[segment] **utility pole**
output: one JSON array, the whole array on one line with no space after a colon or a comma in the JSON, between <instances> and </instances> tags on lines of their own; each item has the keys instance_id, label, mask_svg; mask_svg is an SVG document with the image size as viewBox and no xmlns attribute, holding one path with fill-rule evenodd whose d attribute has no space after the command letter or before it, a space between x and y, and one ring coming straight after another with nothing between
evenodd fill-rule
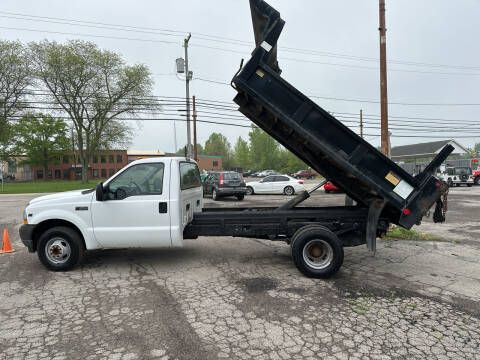
<instances>
[{"instance_id":1,"label":"utility pole","mask_svg":"<svg viewBox=\"0 0 480 360\"><path fill-rule=\"evenodd\" d=\"M380 52L380 80L381 102L381 147L382 153L389 157L390 157L390 141L388 125L388 108L387 85L387 72L386 49L386 33L385 10L385 0L379 0L379 12Z\"/></svg>"},{"instance_id":2,"label":"utility pole","mask_svg":"<svg viewBox=\"0 0 480 360\"><path fill-rule=\"evenodd\" d=\"M364 110L360 109L360 137L363 138L363 111Z\"/></svg>"},{"instance_id":3,"label":"utility pole","mask_svg":"<svg viewBox=\"0 0 480 360\"><path fill-rule=\"evenodd\" d=\"M190 77L188 57L188 47L189 41L191 37L190 33L186 39L184 39L185 57L185 64L186 86L186 99L187 121L187 157L191 157L192 153L191 133L190 122L190 100L189 89Z\"/></svg>"},{"instance_id":4,"label":"utility pole","mask_svg":"<svg viewBox=\"0 0 480 360\"><path fill-rule=\"evenodd\" d=\"M196 98L197 97L193 96L193 137L194 145L193 143L194 153L194 160L197 161L198 161L197 145L197 127L196 129L197 121L196 102Z\"/></svg>"},{"instance_id":5,"label":"utility pole","mask_svg":"<svg viewBox=\"0 0 480 360\"><path fill-rule=\"evenodd\" d=\"M173 123L174 129L174 151L172 152L176 153L178 151L177 142L176 126L176 122L174 119Z\"/></svg>"}]
</instances>

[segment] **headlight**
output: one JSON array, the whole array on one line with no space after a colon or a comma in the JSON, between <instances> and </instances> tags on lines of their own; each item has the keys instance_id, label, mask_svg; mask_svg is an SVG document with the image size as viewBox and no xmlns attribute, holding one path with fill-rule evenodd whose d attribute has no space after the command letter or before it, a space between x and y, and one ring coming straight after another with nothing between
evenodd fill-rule
<instances>
[{"instance_id":1,"label":"headlight","mask_svg":"<svg viewBox=\"0 0 480 360\"><path fill-rule=\"evenodd\" d=\"M27 219L27 215L26 208L23 213L23 223L26 224L28 223Z\"/></svg>"}]
</instances>

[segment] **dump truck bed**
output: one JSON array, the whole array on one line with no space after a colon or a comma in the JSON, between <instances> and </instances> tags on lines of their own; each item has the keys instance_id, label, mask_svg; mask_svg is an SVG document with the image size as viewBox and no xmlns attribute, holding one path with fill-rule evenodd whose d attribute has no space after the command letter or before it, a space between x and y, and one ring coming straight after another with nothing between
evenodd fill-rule
<instances>
[{"instance_id":1,"label":"dump truck bed","mask_svg":"<svg viewBox=\"0 0 480 360\"><path fill-rule=\"evenodd\" d=\"M379 215L388 217L390 221L408 229L420 221L425 214L447 189L445 184L433 176L436 169L445 158L453 151L453 147L447 146L420 176L413 177L396 164L281 77L276 57L277 42L284 25L279 13L262 0L251 0L252 16L257 47L253 52L251 58L233 79L232 84L238 93L234 100L239 106L239 111L314 169L339 186L361 206L375 208Z\"/></svg>"}]
</instances>

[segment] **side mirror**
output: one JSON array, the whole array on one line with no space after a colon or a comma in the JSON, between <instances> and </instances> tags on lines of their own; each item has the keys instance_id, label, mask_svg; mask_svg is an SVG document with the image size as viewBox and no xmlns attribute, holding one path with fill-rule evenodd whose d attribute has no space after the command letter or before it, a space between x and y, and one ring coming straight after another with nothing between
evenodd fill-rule
<instances>
[{"instance_id":1,"label":"side mirror","mask_svg":"<svg viewBox=\"0 0 480 360\"><path fill-rule=\"evenodd\" d=\"M103 201L105 200L104 196L105 192L103 185L103 182L101 182L97 184L96 191L96 200L99 201Z\"/></svg>"}]
</instances>

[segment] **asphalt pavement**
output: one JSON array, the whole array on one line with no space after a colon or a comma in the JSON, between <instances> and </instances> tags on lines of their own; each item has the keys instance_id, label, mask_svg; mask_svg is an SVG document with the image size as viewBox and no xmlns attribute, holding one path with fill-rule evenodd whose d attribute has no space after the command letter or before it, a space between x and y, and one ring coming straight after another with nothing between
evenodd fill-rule
<instances>
[{"instance_id":1,"label":"asphalt pavement","mask_svg":"<svg viewBox=\"0 0 480 360\"><path fill-rule=\"evenodd\" d=\"M0 255L0 359L322 359L480 359L480 233L479 216L480 187L450 189L446 224L434 224L428 218L416 229L438 235L441 241L379 241L376 255L371 255L364 246L346 249L344 265L335 277L327 281L304 278L291 262L289 247L283 243L228 237L187 240L184 248L174 249L110 250L90 252L80 267L68 273L53 273L42 267L35 254L28 253L19 240L18 233L24 207L34 195L0 195L0 229L8 228L16 253ZM206 207L241 206L277 206L291 198L281 195L254 195L241 202L234 199L216 202L206 198ZM343 205L344 195L317 191L304 205ZM306 181L307 189L316 181Z\"/></svg>"}]
</instances>

